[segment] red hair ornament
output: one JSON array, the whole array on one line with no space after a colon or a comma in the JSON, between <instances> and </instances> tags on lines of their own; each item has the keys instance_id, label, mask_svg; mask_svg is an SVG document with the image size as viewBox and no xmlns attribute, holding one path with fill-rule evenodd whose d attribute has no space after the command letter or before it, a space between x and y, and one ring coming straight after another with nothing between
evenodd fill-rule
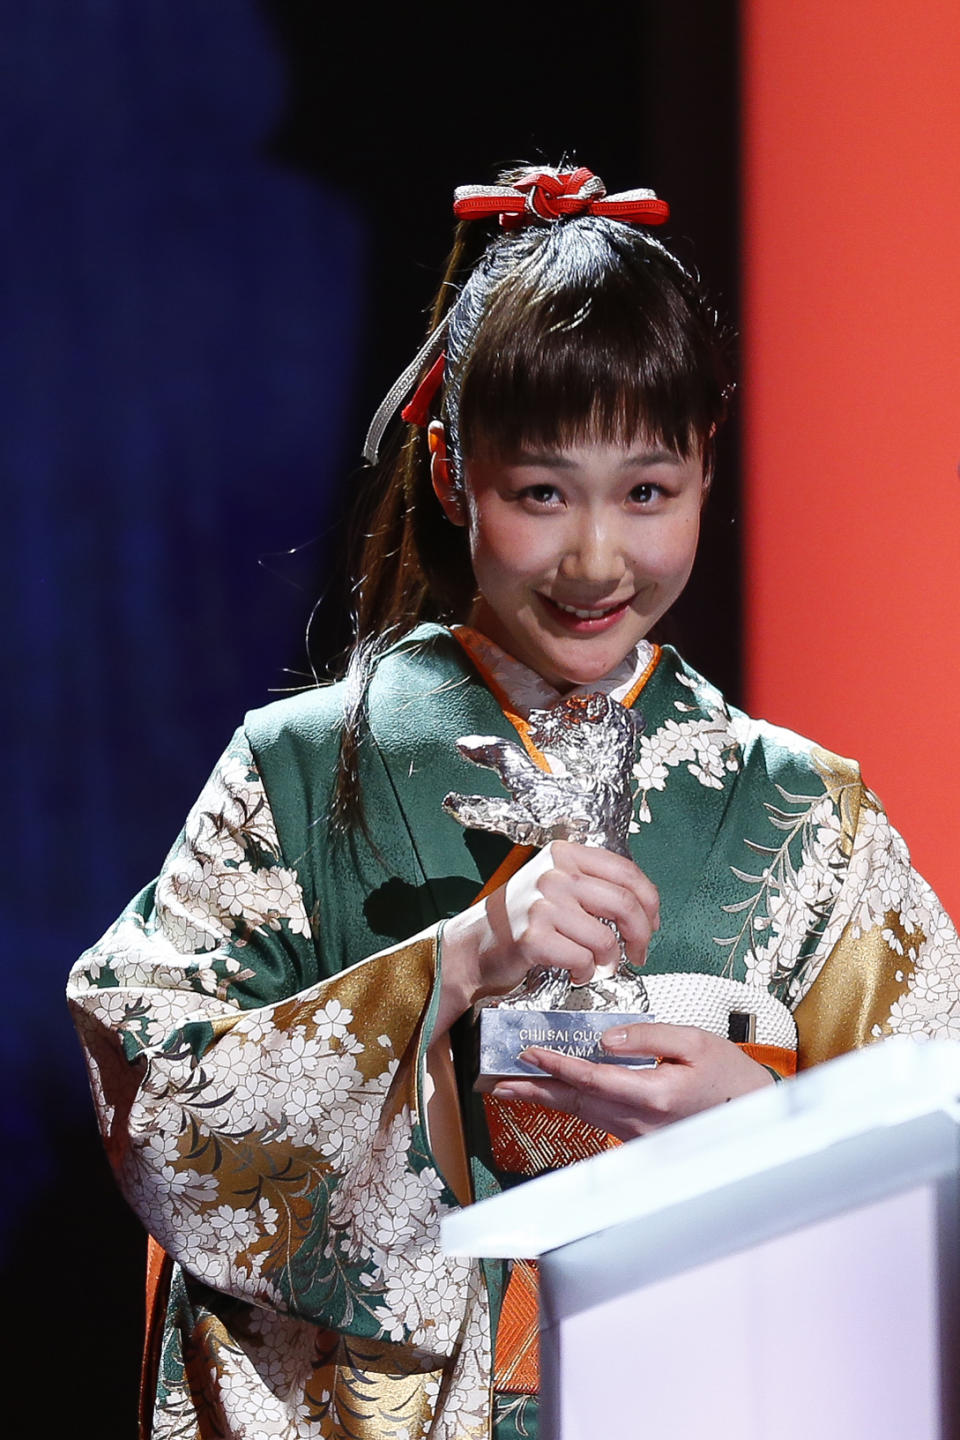
<instances>
[{"instance_id":1,"label":"red hair ornament","mask_svg":"<svg viewBox=\"0 0 960 1440\"><path fill-rule=\"evenodd\" d=\"M454 212L460 219L480 219L498 216L501 228L510 229L529 223L556 221L568 216L583 214L599 215L629 223L662 224L669 218L669 205L649 189L635 189L608 196L603 181L584 166L574 170L555 172L530 169L522 173L512 185L465 186L455 189Z\"/></svg>"},{"instance_id":2,"label":"red hair ornament","mask_svg":"<svg viewBox=\"0 0 960 1440\"><path fill-rule=\"evenodd\" d=\"M401 410L401 417L404 421L424 428L429 422L432 403L443 381L446 357L445 353L441 353L422 380L409 403Z\"/></svg>"}]
</instances>

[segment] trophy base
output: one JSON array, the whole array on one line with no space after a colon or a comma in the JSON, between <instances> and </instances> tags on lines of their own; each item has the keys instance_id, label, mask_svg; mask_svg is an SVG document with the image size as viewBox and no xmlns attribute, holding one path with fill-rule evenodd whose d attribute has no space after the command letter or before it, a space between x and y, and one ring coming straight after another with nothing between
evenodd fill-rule
<instances>
[{"instance_id":1,"label":"trophy base","mask_svg":"<svg viewBox=\"0 0 960 1440\"><path fill-rule=\"evenodd\" d=\"M489 1006L480 1010L478 1022L478 1073L474 1088L479 1091L490 1090L499 1080L511 1078L546 1078L543 1071L519 1058L522 1051L533 1045L599 1063L635 1069L649 1068L658 1064L655 1056L619 1056L605 1050L600 1041L607 1029L652 1021L656 1018L648 1012L583 1011L522 1009L505 1006Z\"/></svg>"}]
</instances>

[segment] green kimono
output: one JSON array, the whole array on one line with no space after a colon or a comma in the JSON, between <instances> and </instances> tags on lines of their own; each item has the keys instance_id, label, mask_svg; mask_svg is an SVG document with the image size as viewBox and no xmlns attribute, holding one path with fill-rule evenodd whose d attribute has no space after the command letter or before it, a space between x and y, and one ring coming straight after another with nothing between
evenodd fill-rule
<instances>
[{"instance_id":1,"label":"green kimono","mask_svg":"<svg viewBox=\"0 0 960 1440\"><path fill-rule=\"evenodd\" d=\"M360 754L367 831L338 837L328 819L344 702L341 686L313 690L248 716L203 791L161 873L71 973L69 995L86 1053L105 1144L124 1194L173 1262L151 1434L157 1437L370 1437L375 1440L488 1436L494 1413L490 1369L503 1272L440 1254L439 1220L456 1201L432 1154L424 1119L423 1076L442 963L442 919L468 906L511 849L501 838L463 829L440 809L447 791L502 794L497 776L460 758L453 742L463 734L518 735L493 692L450 631L427 625L392 647L370 686L370 735ZM735 711L670 650L654 650L638 703L646 723L637 748L633 857L660 890L662 918L643 972L656 1018L726 1032L731 1010L757 1016L757 1042L797 1050L804 1065L895 1031L960 1037L960 942L854 764ZM481 1113L465 1094L464 1108L474 1194L489 1194L504 1181L491 1159ZM535 1433L535 1406L500 1397L498 1435Z\"/></svg>"}]
</instances>

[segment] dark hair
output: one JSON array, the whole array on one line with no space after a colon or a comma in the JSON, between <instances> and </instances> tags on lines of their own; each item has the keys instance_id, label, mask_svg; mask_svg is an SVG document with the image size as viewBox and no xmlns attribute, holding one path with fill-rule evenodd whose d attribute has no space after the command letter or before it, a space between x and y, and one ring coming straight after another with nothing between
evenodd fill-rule
<instances>
[{"instance_id":1,"label":"dark hair","mask_svg":"<svg viewBox=\"0 0 960 1440\"><path fill-rule=\"evenodd\" d=\"M723 417L727 379L712 313L706 309L693 279L656 239L621 222L589 215L504 236L487 247L449 315L443 412L455 460L480 452L505 455L529 443L562 446L588 439L630 442L641 433L685 457L704 448Z\"/></svg>"},{"instance_id":2,"label":"dark hair","mask_svg":"<svg viewBox=\"0 0 960 1440\"><path fill-rule=\"evenodd\" d=\"M694 276L647 231L604 216L580 215L498 234L476 255L484 228L476 222L461 222L430 320L431 331L447 317L444 387L433 408L444 421L454 476L462 481L464 459L477 454L506 456L527 444L562 447L582 440L629 441L642 434L685 457L696 451L710 469L714 434L724 419L730 386L726 335ZM382 649L426 620L465 622L476 596L466 529L449 525L433 493L424 430L411 426L394 464L383 467L381 498L366 529L355 590L356 637L347 672L348 702L333 816L343 826L362 822L357 771L357 750L365 721L365 695L370 676ZM511 183L517 172L509 172L500 183Z\"/></svg>"}]
</instances>

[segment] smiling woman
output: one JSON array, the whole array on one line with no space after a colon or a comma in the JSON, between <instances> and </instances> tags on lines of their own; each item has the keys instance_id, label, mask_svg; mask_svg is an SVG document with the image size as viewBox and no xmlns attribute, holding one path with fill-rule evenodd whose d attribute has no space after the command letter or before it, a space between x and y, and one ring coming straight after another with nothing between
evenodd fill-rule
<instances>
[{"instance_id":1,"label":"smiling woman","mask_svg":"<svg viewBox=\"0 0 960 1440\"><path fill-rule=\"evenodd\" d=\"M641 227L664 219L666 207L646 190L608 197L596 176L584 171L526 171L458 194L458 213L502 217L505 231L490 241L464 219L423 352L391 394L373 431L423 372L398 461L376 477L382 491L359 567L357 640L346 677L246 716L157 878L75 968L69 986L109 1152L124 1191L164 1252L153 1297L144 1433L347 1440L536 1440L535 1276L444 1257L438 1227L449 1207L766 1085L802 1066L892 1033L960 1034L960 941L853 762L743 715L651 633L689 577L728 387L717 320L680 264ZM567 710L612 713L637 742L630 786L617 792L630 852L556 840L536 852L458 825L443 801L486 786L488 807L511 807L497 777L470 764L456 739L481 735L539 785L577 787L557 742ZM530 1053L543 1078L509 1081L481 1099L470 1088L471 1018L480 1001L509 993L537 966L561 967L579 985L622 957L639 967L656 1021L609 1031L604 1044L624 1056L656 1055L659 1064L633 1071L539 1049ZM643 725L621 714L640 702Z\"/></svg>"}]
</instances>

